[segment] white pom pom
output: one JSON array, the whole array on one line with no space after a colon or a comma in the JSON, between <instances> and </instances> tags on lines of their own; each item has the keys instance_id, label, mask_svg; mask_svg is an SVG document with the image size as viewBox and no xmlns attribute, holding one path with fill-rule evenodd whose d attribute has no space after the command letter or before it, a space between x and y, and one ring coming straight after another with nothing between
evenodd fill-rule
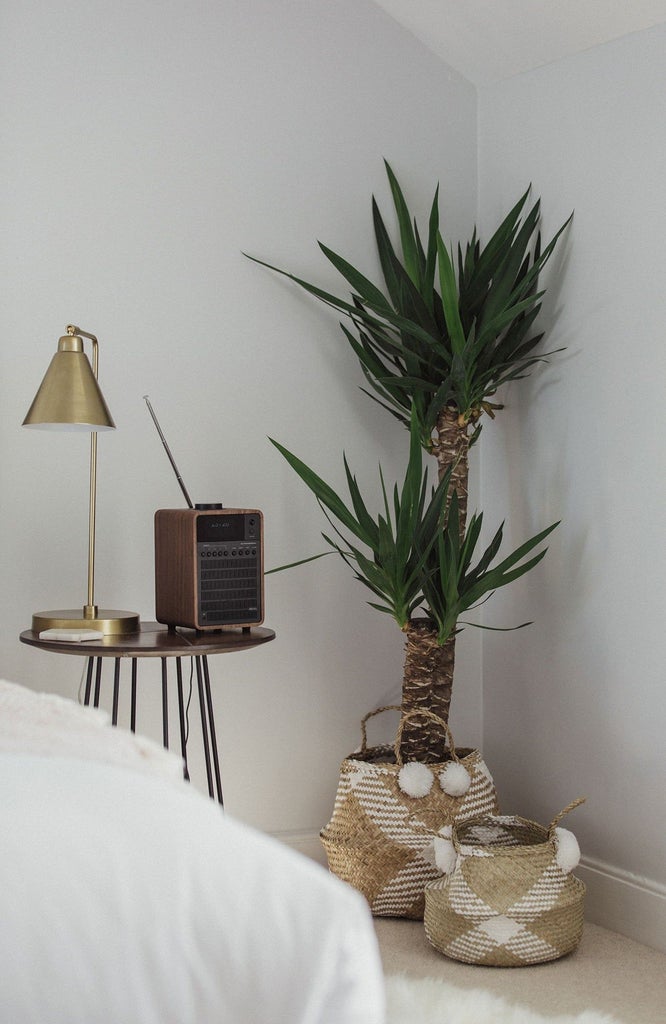
<instances>
[{"instance_id":1,"label":"white pom pom","mask_svg":"<svg viewBox=\"0 0 666 1024\"><path fill-rule=\"evenodd\" d=\"M451 839L436 837L434 840L435 862L438 869L444 874L451 874L456 867L457 855Z\"/></svg>"},{"instance_id":2,"label":"white pom pom","mask_svg":"<svg viewBox=\"0 0 666 1024\"><path fill-rule=\"evenodd\" d=\"M430 791L432 787L434 779L433 773L426 765L419 762L410 762L402 766L398 774L398 784L401 790L410 797L419 798L425 797Z\"/></svg>"},{"instance_id":3,"label":"white pom pom","mask_svg":"<svg viewBox=\"0 0 666 1024\"><path fill-rule=\"evenodd\" d=\"M451 762L439 773L439 779L440 785L443 791L450 796L456 797L464 795L469 790L471 783L471 778L468 772L462 764L458 762Z\"/></svg>"},{"instance_id":4,"label":"white pom pom","mask_svg":"<svg viewBox=\"0 0 666 1024\"><path fill-rule=\"evenodd\" d=\"M554 835L556 850L556 861L561 870L566 873L571 872L579 863L581 854L578 842L574 834L565 828L557 827L555 830Z\"/></svg>"}]
</instances>

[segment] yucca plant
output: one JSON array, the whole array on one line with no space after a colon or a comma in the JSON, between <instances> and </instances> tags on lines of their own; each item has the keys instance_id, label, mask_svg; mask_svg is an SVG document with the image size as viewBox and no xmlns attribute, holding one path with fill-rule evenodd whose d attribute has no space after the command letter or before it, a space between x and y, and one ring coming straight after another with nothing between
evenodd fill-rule
<instances>
[{"instance_id":1,"label":"yucca plant","mask_svg":"<svg viewBox=\"0 0 666 1024\"><path fill-rule=\"evenodd\" d=\"M369 511L345 456L344 465L351 505L347 504L325 481L296 456L275 440L271 441L314 494L332 526L336 537L322 534L327 544L353 569L355 576L373 595L370 606L391 615L403 632L426 637L419 650L424 671L406 673L403 683L402 711L425 707L448 721L453 680L454 658L440 659L435 652L448 650L461 626L460 616L479 605L488 596L530 570L544 557L545 547L528 558L555 527L555 523L528 540L498 563L494 563L503 540L503 523L481 556L474 562L483 522L483 513L474 515L461 536L457 493L448 501L451 469L447 469L428 499L428 472L423 463L418 424L413 415L408 463L402 487L395 485L390 499L380 467L383 510L374 515ZM407 758L433 762L441 758L442 731L425 727L418 721L403 730L402 753ZM426 613L422 619L415 614L421 609Z\"/></svg>"},{"instance_id":2,"label":"yucca plant","mask_svg":"<svg viewBox=\"0 0 666 1024\"><path fill-rule=\"evenodd\" d=\"M540 199L527 209L529 188L517 202L483 248L475 230L466 246L457 245L457 260L451 255L440 230L438 186L430 210L425 246L395 174L385 161L400 238L400 256L394 247L376 201L372 197L372 213L377 250L384 279L384 289L377 286L347 260L320 242L320 249L353 290L343 299L286 271L250 256L257 262L291 279L312 295L349 317L353 330L341 323L344 335L357 356L370 390L363 389L409 428L412 410L416 416L423 447L437 457L440 476L451 466L450 491L458 494L461 531L466 523L468 483L468 449L478 437L483 413L493 416L502 405L490 401L504 383L526 377L534 365L551 354L536 352L544 334L533 330L544 292L538 288L539 274L551 256L568 220L542 251L539 228Z\"/></svg>"},{"instance_id":3,"label":"yucca plant","mask_svg":"<svg viewBox=\"0 0 666 1024\"><path fill-rule=\"evenodd\" d=\"M564 223L543 250L539 231L540 200L528 205L529 189L519 199L483 247L474 228L470 241L450 252L440 229L439 187L435 191L425 232L420 231L391 166L385 163L401 243L395 247L375 199L371 198L374 233L384 281L382 288L322 242L319 248L352 290L346 298L338 296L284 270L252 257L259 263L287 277L347 318L341 327L362 368L367 387L362 389L405 425L415 430L424 449L436 457L440 479L447 479L448 503L455 497L455 513L447 522L458 522L460 551L465 546L468 492L468 450L480 434L484 412L492 418L502 405L493 400L502 385L528 376L534 365L551 354L538 351L544 334L534 329L544 293L539 287L538 279L569 221ZM455 628L445 634L437 625L431 605L425 618L412 617L404 630L406 635L403 698L406 710L413 702L441 711L448 703L455 656Z\"/></svg>"}]
</instances>

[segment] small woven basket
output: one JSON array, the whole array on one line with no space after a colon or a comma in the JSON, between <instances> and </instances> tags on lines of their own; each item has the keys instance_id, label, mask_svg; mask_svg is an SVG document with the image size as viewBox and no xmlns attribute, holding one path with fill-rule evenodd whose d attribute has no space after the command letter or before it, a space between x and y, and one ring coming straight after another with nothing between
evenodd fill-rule
<instances>
[{"instance_id":1,"label":"small woven basket","mask_svg":"<svg viewBox=\"0 0 666 1024\"><path fill-rule=\"evenodd\" d=\"M553 960L572 952L578 945L582 934L585 885L570 872L578 861L579 851L574 835L558 826L563 816L581 803L582 799L573 802L558 815L547 828L521 817L488 815L453 825L451 840L455 852L452 872L426 886L424 923L428 940L438 951L458 961L489 966L521 966Z\"/></svg>"},{"instance_id":2,"label":"small woven basket","mask_svg":"<svg viewBox=\"0 0 666 1024\"><path fill-rule=\"evenodd\" d=\"M373 716L387 710L402 710L397 706L387 706L367 714L361 722L362 746L342 762L332 818L320 834L331 872L353 886L365 896L374 915L404 917L421 920L424 916L424 885L440 876L434 860L433 833L460 818L470 818L497 810L497 796L492 778L478 750L456 749L446 723L428 711L412 711L401 717L394 746L367 747L366 722ZM453 762L464 767L470 778L469 790L463 795L451 797L435 782L427 796L411 797L400 787L399 774L403 764L400 752L400 744L405 723L418 715L439 723L450 747L442 756L442 763L426 765L434 776Z\"/></svg>"}]
</instances>

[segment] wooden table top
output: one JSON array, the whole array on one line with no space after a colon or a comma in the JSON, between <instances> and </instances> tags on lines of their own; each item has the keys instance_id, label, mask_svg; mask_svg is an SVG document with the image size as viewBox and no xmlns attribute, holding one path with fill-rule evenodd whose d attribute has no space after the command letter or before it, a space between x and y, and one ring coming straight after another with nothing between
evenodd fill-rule
<instances>
[{"instance_id":1,"label":"wooden table top","mask_svg":"<svg viewBox=\"0 0 666 1024\"><path fill-rule=\"evenodd\" d=\"M201 632L183 627L171 628L156 622L141 622L139 633L108 635L96 640L76 641L40 640L37 632L27 630L20 633L20 642L51 652L92 657L162 657L201 656L232 652L255 647L274 639L275 631L265 627L251 627L248 632L239 627L226 627L222 630L211 632Z\"/></svg>"}]
</instances>

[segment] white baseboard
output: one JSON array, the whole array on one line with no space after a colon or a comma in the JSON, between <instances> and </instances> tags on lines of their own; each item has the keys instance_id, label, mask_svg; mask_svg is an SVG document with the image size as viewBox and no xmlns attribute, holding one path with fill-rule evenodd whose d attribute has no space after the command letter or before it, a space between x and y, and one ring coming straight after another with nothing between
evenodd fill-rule
<instances>
[{"instance_id":1,"label":"white baseboard","mask_svg":"<svg viewBox=\"0 0 666 1024\"><path fill-rule=\"evenodd\" d=\"M272 836L297 851L327 867L327 861L324 849L320 838L318 832L290 831L273 832Z\"/></svg>"},{"instance_id":2,"label":"white baseboard","mask_svg":"<svg viewBox=\"0 0 666 1024\"><path fill-rule=\"evenodd\" d=\"M666 953L666 886L592 858L583 857L576 873L587 885L586 918L594 923Z\"/></svg>"},{"instance_id":3,"label":"white baseboard","mask_svg":"<svg viewBox=\"0 0 666 1024\"><path fill-rule=\"evenodd\" d=\"M666 887L598 860L584 857L575 872L587 885L586 904L586 918L596 924L666 953ZM326 855L317 832L294 831L273 833L274 837L326 867Z\"/></svg>"}]
</instances>

